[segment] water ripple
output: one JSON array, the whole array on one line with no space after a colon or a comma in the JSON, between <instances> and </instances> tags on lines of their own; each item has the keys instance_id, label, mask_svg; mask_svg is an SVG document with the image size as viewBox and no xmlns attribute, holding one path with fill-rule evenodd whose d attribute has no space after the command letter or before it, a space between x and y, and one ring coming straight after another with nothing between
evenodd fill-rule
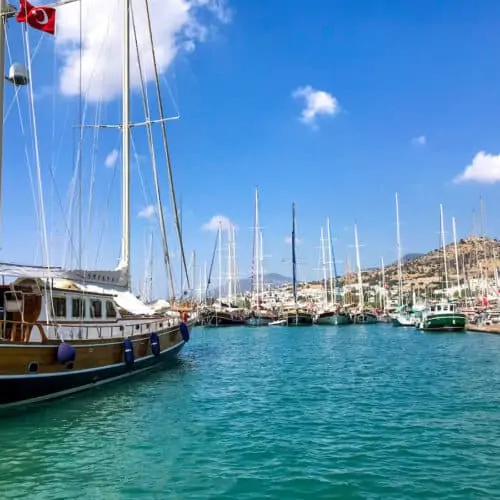
<instances>
[{"instance_id":1,"label":"water ripple","mask_svg":"<svg viewBox=\"0 0 500 500\"><path fill-rule=\"evenodd\" d=\"M154 375L71 397L1 420L0 498L49 499L292 499L469 499L494 498L500 490L500 410L500 337L474 334L426 335L416 331L381 325L343 328L251 329L238 328L199 330L177 364Z\"/></svg>"}]
</instances>

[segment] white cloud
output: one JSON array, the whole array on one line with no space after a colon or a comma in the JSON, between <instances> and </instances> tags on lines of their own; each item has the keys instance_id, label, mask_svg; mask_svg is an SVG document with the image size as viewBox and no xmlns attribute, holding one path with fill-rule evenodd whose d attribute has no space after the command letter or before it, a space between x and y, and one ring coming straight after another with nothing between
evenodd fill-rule
<instances>
[{"instance_id":1,"label":"white cloud","mask_svg":"<svg viewBox=\"0 0 500 500\"><path fill-rule=\"evenodd\" d=\"M122 33L123 17L122 0L87 0L61 6L58 11L56 44L62 63L59 73L59 89L64 95L75 96L80 94L80 43L81 45L82 77L82 90L90 101L109 100L121 96L122 53ZM149 7L158 68L161 73L165 72L180 51L192 52L197 44L207 40L216 23L228 23L231 19L231 13L226 7L225 0L149 0ZM143 72L149 82L154 78L147 19L144 0L132 0L134 18ZM130 53L131 59L131 83L134 88L139 88L140 81L134 40L132 40ZM80 40L80 25L79 12L82 8L82 37ZM133 38L133 23L131 23L131 33Z\"/></svg>"},{"instance_id":2,"label":"white cloud","mask_svg":"<svg viewBox=\"0 0 500 500\"><path fill-rule=\"evenodd\" d=\"M154 206L152 205L148 205L138 212L138 217L145 218L152 218L154 215L156 211Z\"/></svg>"},{"instance_id":3,"label":"white cloud","mask_svg":"<svg viewBox=\"0 0 500 500\"><path fill-rule=\"evenodd\" d=\"M423 147L426 145L426 136L424 135L420 135L422 136L414 137L411 141L412 145L416 146Z\"/></svg>"},{"instance_id":4,"label":"white cloud","mask_svg":"<svg viewBox=\"0 0 500 500\"><path fill-rule=\"evenodd\" d=\"M107 168L114 168L117 162L119 156L119 152L117 149L113 149L106 157L104 163Z\"/></svg>"},{"instance_id":5,"label":"white cloud","mask_svg":"<svg viewBox=\"0 0 500 500\"><path fill-rule=\"evenodd\" d=\"M292 244L292 240L291 236L286 236L284 240L285 244L291 245ZM301 239L296 237L295 239L296 245L298 245L302 243L302 241Z\"/></svg>"},{"instance_id":6,"label":"white cloud","mask_svg":"<svg viewBox=\"0 0 500 500\"><path fill-rule=\"evenodd\" d=\"M492 155L480 150L474 157L471 164L467 166L463 172L454 179L454 183L467 182L476 182L490 184L500 182L500 155Z\"/></svg>"},{"instance_id":7,"label":"white cloud","mask_svg":"<svg viewBox=\"0 0 500 500\"><path fill-rule=\"evenodd\" d=\"M227 230L232 226L236 227L230 220L228 217L221 215L214 215L207 223L203 224L202 228L204 231L208 231L217 232L220 226L222 230Z\"/></svg>"},{"instance_id":8,"label":"white cloud","mask_svg":"<svg viewBox=\"0 0 500 500\"><path fill-rule=\"evenodd\" d=\"M301 121L308 125L315 126L315 121L318 115L328 115L332 116L338 113L340 110L339 102L333 95L325 91L313 89L310 85L298 88L292 93L292 97L296 99L304 99L305 106L301 113Z\"/></svg>"}]
</instances>

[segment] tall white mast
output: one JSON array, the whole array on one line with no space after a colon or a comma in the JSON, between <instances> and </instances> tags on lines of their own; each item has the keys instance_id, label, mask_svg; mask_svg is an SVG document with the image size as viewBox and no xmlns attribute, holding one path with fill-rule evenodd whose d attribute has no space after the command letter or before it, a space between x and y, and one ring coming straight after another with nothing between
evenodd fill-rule
<instances>
[{"instance_id":1,"label":"tall white mast","mask_svg":"<svg viewBox=\"0 0 500 500\"><path fill-rule=\"evenodd\" d=\"M232 265L233 261L232 256L232 230L230 225L227 231L228 235L228 239L227 246L228 250L227 261L227 276L228 300L231 301L232 299L232 274L233 276Z\"/></svg>"},{"instance_id":2,"label":"tall white mast","mask_svg":"<svg viewBox=\"0 0 500 500\"><path fill-rule=\"evenodd\" d=\"M3 118L0 121L0 246L1 244L3 209L3 134L4 112L4 79L2 75L0 83L0 116ZM7 17L3 15L0 23L0 66L1 70L5 75L5 32L7 20ZM8 5L6 0L0 0L0 12L3 14L7 11Z\"/></svg>"},{"instance_id":3,"label":"tall white mast","mask_svg":"<svg viewBox=\"0 0 500 500\"><path fill-rule=\"evenodd\" d=\"M208 283L207 266L207 262L204 262L204 266L203 285L203 290L206 291L208 287ZM204 302L206 302L206 297L204 293L203 298Z\"/></svg>"},{"instance_id":4,"label":"tall white mast","mask_svg":"<svg viewBox=\"0 0 500 500\"><path fill-rule=\"evenodd\" d=\"M259 218L259 203L258 188L255 188L255 194L254 217L254 257L253 255L255 270L255 282L254 289L256 296L255 300L258 306L259 303L260 287L260 243L259 239L260 235Z\"/></svg>"},{"instance_id":5,"label":"tall white mast","mask_svg":"<svg viewBox=\"0 0 500 500\"><path fill-rule=\"evenodd\" d=\"M236 230L235 225L231 225L231 241L232 247L231 256L232 262L231 260L232 286L232 292L235 297L238 292L238 274L236 254Z\"/></svg>"},{"instance_id":6,"label":"tall white mast","mask_svg":"<svg viewBox=\"0 0 500 500\"><path fill-rule=\"evenodd\" d=\"M401 243L400 230L399 211L398 194L396 191L395 195L396 211L396 218L397 240L397 254L398 286L398 295L399 305L402 305L403 301L402 273L402 256Z\"/></svg>"},{"instance_id":7,"label":"tall white mast","mask_svg":"<svg viewBox=\"0 0 500 500\"><path fill-rule=\"evenodd\" d=\"M191 280L192 285L193 295L192 295L194 298L194 289L196 285L196 251L193 250L192 255L192 263L193 267L192 274L192 282Z\"/></svg>"},{"instance_id":8,"label":"tall white mast","mask_svg":"<svg viewBox=\"0 0 500 500\"><path fill-rule=\"evenodd\" d=\"M221 301L222 297L222 224L219 220L218 242L218 269L219 277L218 275L219 287L219 301Z\"/></svg>"},{"instance_id":9,"label":"tall white mast","mask_svg":"<svg viewBox=\"0 0 500 500\"><path fill-rule=\"evenodd\" d=\"M384 313L386 310L386 303L385 299L386 299L385 278L385 269L384 260L382 256L381 259L381 271L382 285L381 283L382 289L381 293L382 299L382 306Z\"/></svg>"},{"instance_id":10,"label":"tall white mast","mask_svg":"<svg viewBox=\"0 0 500 500\"><path fill-rule=\"evenodd\" d=\"M260 289L263 299L264 291L264 275L263 262L264 258L263 251L263 235L261 230L260 229L258 233L259 237L259 260L260 258L259 266L260 284Z\"/></svg>"},{"instance_id":11,"label":"tall white mast","mask_svg":"<svg viewBox=\"0 0 500 500\"><path fill-rule=\"evenodd\" d=\"M324 289L325 294L324 299L324 305L325 309L328 303L328 286L326 266L325 244L323 227L321 227L321 234L320 239L321 247L322 269L323 273Z\"/></svg>"},{"instance_id":12,"label":"tall white mast","mask_svg":"<svg viewBox=\"0 0 500 500\"><path fill-rule=\"evenodd\" d=\"M443 209L443 205L441 203L440 205L440 217L441 235L441 239L443 254L444 267L445 279L446 294L448 294L448 288L449 286L448 281L447 262L446 251L444 225Z\"/></svg>"},{"instance_id":13,"label":"tall white mast","mask_svg":"<svg viewBox=\"0 0 500 500\"><path fill-rule=\"evenodd\" d=\"M123 14L124 18L123 29L122 63L123 67L122 82L122 124L121 128L122 134L122 236L121 256L119 268L126 273L127 287L130 288L130 167L129 169L130 161L130 4L131 0L124 0L123 5Z\"/></svg>"},{"instance_id":14,"label":"tall white mast","mask_svg":"<svg viewBox=\"0 0 500 500\"><path fill-rule=\"evenodd\" d=\"M328 260L329 272L330 294L331 304L333 305L335 302L335 288L336 284L334 283L333 270L333 256L331 240L331 235L330 220L328 216L326 220L327 238ZM328 300L328 295L327 298Z\"/></svg>"},{"instance_id":15,"label":"tall white mast","mask_svg":"<svg viewBox=\"0 0 500 500\"><path fill-rule=\"evenodd\" d=\"M458 248L457 244L456 227L456 221L454 216L452 219L452 225L453 237L454 245L455 259L456 271L457 285L460 292L460 278L459 265Z\"/></svg>"},{"instance_id":16,"label":"tall white mast","mask_svg":"<svg viewBox=\"0 0 500 500\"><path fill-rule=\"evenodd\" d=\"M358 238L357 225L355 222L354 227L355 248L356 252L357 274L358 281L359 307L361 311L364 307L364 298L362 278L361 267L360 262L359 243Z\"/></svg>"}]
</instances>

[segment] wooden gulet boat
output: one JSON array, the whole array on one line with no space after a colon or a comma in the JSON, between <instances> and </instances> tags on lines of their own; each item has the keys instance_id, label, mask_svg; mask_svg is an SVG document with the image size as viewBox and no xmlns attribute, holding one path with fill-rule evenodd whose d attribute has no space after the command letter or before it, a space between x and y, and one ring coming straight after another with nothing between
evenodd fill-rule
<instances>
[{"instance_id":1,"label":"wooden gulet boat","mask_svg":"<svg viewBox=\"0 0 500 500\"><path fill-rule=\"evenodd\" d=\"M15 279L9 285L0 285L0 305L3 309L0 332L0 409L22 404L59 397L144 372L175 356L189 340L188 319L186 313L170 310L160 315L129 292L130 218L130 107L128 95L124 93L122 114L122 168L123 172L122 229L122 245L120 265L113 271L66 270L59 268L0 264L0 276ZM19 65L14 65L7 80L16 85L26 85L29 73ZM128 42L124 44L123 84L129 93L130 67ZM125 8L125 41L129 35L130 0L124 0ZM0 115L3 116L4 81L0 78ZM8 22L14 12L2 2L4 19ZM0 48L4 48L5 32L2 28L0 32ZM0 62L3 67L4 58L2 53ZM0 141L4 130L0 129Z\"/></svg>"}]
</instances>

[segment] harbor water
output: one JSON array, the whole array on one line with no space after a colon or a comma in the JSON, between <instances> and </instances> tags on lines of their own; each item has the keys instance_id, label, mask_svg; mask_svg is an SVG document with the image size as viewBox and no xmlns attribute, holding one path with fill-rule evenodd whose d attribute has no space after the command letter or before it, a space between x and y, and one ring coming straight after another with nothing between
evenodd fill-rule
<instances>
[{"instance_id":1,"label":"harbor water","mask_svg":"<svg viewBox=\"0 0 500 500\"><path fill-rule=\"evenodd\" d=\"M61 499L315 499L453 499L500 498L500 336L480 334L425 334L415 330L378 325L337 327L285 327L197 329L177 362L167 369L129 381L97 389L5 416L0 422L0 498Z\"/></svg>"}]
</instances>

